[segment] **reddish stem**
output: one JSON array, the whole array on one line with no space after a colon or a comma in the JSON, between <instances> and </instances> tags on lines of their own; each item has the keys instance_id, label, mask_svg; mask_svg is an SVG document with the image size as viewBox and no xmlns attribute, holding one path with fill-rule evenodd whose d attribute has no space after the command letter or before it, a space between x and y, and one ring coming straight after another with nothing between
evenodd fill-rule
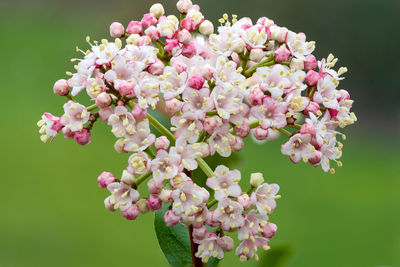
<instances>
[{"instance_id":1,"label":"reddish stem","mask_svg":"<svg viewBox=\"0 0 400 267\"><path fill-rule=\"evenodd\" d=\"M204 266L203 263L200 258L196 257L195 254L198 250L198 244L195 244L193 241L192 232L193 234L193 226L191 225L188 227L190 239L191 251L193 267L202 267Z\"/></svg>"}]
</instances>

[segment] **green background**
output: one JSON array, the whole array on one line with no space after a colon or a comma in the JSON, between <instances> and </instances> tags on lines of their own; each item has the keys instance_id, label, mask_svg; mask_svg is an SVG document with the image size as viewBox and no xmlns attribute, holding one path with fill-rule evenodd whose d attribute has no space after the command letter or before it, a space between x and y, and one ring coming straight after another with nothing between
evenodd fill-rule
<instances>
[{"instance_id":1,"label":"green background","mask_svg":"<svg viewBox=\"0 0 400 267\"><path fill-rule=\"evenodd\" d=\"M151 5L152 1L10 1L0 2L1 65L0 70L2 95L0 140L1 144L0 213L0 266L168 266L158 246L153 228L153 214L141 215L136 222L126 221L120 214L107 212L102 203L108 192L97 187L96 178L101 171L107 170L119 175L127 163L127 155L118 155L113 148L114 138L105 124L95 124L91 145L83 147L59 135L52 144L41 144L36 123L45 110L60 116L65 99L52 94L52 85L58 78L65 78L65 71L73 69L69 59L76 56L75 45L85 48L84 37L89 34L93 39L108 38L108 25L115 20L126 24L132 19L140 19ZM399 87L395 77L399 72L396 52L399 42L399 1L341 1L304 0L260 1L199 1L205 15L214 22L225 12L252 17L268 16L280 25L307 33L308 39L317 41L316 55L320 58L331 52L340 58L338 66L343 65L349 68L346 81L341 82L356 101L354 109L359 119L358 124L344 129L348 139L344 142L343 166L333 175L323 173L321 169L304 164L294 165L278 150L284 139L260 145L247 138L245 149L238 154L240 160L230 165L241 170L245 185L251 172L264 172L267 181L280 183L282 198L270 220L278 224L278 232L270 246L290 245L293 253L287 266L400 266L400 227L399 106ZM220 266L256 266L254 261L242 265L231 251ZM163 1L169 14L175 13L175 1Z\"/></svg>"}]
</instances>

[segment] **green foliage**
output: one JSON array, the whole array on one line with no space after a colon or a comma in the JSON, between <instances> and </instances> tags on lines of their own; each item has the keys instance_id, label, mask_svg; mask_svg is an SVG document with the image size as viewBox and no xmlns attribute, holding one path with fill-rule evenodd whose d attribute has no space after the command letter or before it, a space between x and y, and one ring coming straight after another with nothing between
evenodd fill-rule
<instances>
[{"instance_id":1,"label":"green foliage","mask_svg":"<svg viewBox=\"0 0 400 267\"><path fill-rule=\"evenodd\" d=\"M288 245L284 245L278 246L280 245L276 246L273 246L270 250L264 251L260 258L259 265L257 266L262 267L282 267L286 266L292 254L292 248Z\"/></svg>"}]
</instances>

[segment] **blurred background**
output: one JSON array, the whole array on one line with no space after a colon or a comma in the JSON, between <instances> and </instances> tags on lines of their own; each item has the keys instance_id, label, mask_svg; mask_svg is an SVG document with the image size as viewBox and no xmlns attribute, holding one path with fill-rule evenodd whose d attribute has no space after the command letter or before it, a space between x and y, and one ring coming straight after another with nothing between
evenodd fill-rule
<instances>
[{"instance_id":1,"label":"blurred background","mask_svg":"<svg viewBox=\"0 0 400 267\"><path fill-rule=\"evenodd\" d=\"M75 45L85 48L84 38L89 35L94 39L109 38L108 27L115 20L127 25L130 20L139 20L154 1L126 0L35 0L1 0L0 5L1 86L3 90L1 139L0 220L0 266L168 266L158 245L153 227L153 214L141 215L137 221L126 221L120 214L107 212L102 203L108 192L97 187L96 178L101 171L107 170L119 175L126 164L127 155L118 155L113 149L114 138L105 124L95 124L91 145L83 147L60 136L51 144L41 144L36 123L45 110L60 116L65 99L52 94L53 83L73 69L69 59L76 56ZM214 23L226 12L255 19L266 15L278 24L307 34L307 39L317 41L316 57L320 58L332 53L340 59L338 66L348 66L349 72L341 85L350 92L355 102L354 109L359 119L358 123L344 130L348 140L344 142L343 168L337 168L335 175L326 174L320 169L304 164L294 165L278 150L283 139L259 146L248 138L245 147L230 166L241 170L244 178L252 172L263 172L268 182L280 183L282 197L271 221L278 225L278 233L271 243L272 247L290 245L292 254L285 266L400 266L400 195L399 138L400 128L399 85L397 80L400 70L397 59L400 37L399 0L301 0L246 0L193 1L201 5L203 14ZM220 266L257 266L254 260L243 265L231 251ZM176 15L175 2L163 0L167 13Z\"/></svg>"}]
</instances>

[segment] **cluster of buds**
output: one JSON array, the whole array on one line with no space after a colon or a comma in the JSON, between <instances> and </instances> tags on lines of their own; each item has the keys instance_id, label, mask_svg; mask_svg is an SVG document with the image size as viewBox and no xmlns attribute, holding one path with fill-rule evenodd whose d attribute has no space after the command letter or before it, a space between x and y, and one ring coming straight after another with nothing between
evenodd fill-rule
<instances>
[{"instance_id":1,"label":"cluster of buds","mask_svg":"<svg viewBox=\"0 0 400 267\"><path fill-rule=\"evenodd\" d=\"M199 6L188 0L179 0L177 4L180 19L173 15L166 16L162 5L154 4L141 20L129 22L126 27L116 21L110 25L111 40L92 41L86 37L90 49L86 51L76 49L84 54L82 59L74 59L76 73L66 72L71 78L57 81L54 86L54 94L68 97L63 116L57 117L46 112L38 124L43 142L54 138L60 132L84 146L91 141L90 131L98 118L108 124L117 139L114 146L117 153L129 153L128 165L119 179L109 172L103 172L98 178L99 187L108 189L111 194L105 201L106 208L111 211L119 210L126 219L135 220L139 214L161 209L163 203L169 207L164 217L167 227L180 223L192 227L193 241L199 246L196 256L207 262L210 257L223 258L224 252L234 249L234 241L227 233L237 232L240 242L235 252L242 261L257 257L257 248L269 249L268 243L278 227L267 220L276 206L278 185L265 183L262 173L252 173L248 190L243 191L240 185L241 173L220 164L213 172L204 159L215 154L227 157L244 147L244 138L250 135L257 140L271 140L283 133L288 139L280 148L295 164L302 160L332 173L331 161L336 161L339 167L343 144L336 140L338 134L346 138L336 130L356 122L356 116L350 110L353 102L348 92L338 87L346 68L333 69L338 60L332 55L319 61L313 56L315 42L306 40L305 34L291 31L264 17L253 23L250 18L239 19L233 14L231 20L224 14L215 33L213 24L204 18ZM190 175L197 167L203 171L208 189L197 185ZM168 118L171 125L165 127L150 114L148 110L157 110ZM73 98L85 90L93 104L85 107ZM147 183L148 195L140 196L137 189L143 182ZM150 126L157 131L152 133Z\"/></svg>"}]
</instances>

